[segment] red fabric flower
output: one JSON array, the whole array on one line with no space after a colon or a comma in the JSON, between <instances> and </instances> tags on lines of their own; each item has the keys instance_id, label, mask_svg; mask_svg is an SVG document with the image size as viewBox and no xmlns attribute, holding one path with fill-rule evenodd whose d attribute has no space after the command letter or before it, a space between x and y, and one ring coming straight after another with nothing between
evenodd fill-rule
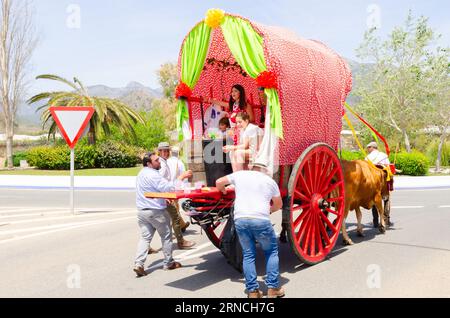
<instances>
[{"instance_id":1,"label":"red fabric flower","mask_svg":"<svg viewBox=\"0 0 450 318\"><path fill-rule=\"evenodd\" d=\"M188 85L182 82L180 82L176 89L175 94L177 99L184 98L189 99L192 95L192 91Z\"/></svg>"},{"instance_id":2,"label":"red fabric flower","mask_svg":"<svg viewBox=\"0 0 450 318\"><path fill-rule=\"evenodd\" d=\"M266 88L269 89L273 88L276 89L278 88L277 77L274 72L267 71L263 71L256 79L258 87Z\"/></svg>"}]
</instances>

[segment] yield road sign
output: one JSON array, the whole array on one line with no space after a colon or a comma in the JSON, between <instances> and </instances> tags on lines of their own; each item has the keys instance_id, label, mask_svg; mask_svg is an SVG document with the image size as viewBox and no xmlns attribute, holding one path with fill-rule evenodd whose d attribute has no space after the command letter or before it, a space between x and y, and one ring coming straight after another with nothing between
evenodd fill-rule
<instances>
[{"instance_id":1,"label":"yield road sign","mask_svg":"<svg viewBox=\"0 0 450 318\"><path fill-rule=\"evenodd\" d=\"M83 132L87 126L95 111L94 107L50 107L50 111L54 120L59 128L62 135L71 149L73 149L80 138Z\"/></svg>"}]
</instances>

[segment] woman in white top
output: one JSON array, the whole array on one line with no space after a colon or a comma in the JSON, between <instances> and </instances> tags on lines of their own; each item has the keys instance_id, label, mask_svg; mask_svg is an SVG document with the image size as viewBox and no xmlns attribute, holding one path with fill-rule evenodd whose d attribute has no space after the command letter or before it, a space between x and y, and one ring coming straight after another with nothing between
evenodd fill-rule
<instances>
[{"instance_id":1,"label":"woman in white top","mask_svg":"<svg viewBox=\"0 0 450 318\"><path fill-rule=\"evenodd\" d=\"M255 125L250 123L250 116L246 113L239 113L236 117L236 122L237 126L240 131L240 139L238 144L232 146L228 145L223 148L224 152L230 152L230 156L233 169L234 172L240 171L245 169L248 163L252 162L259 149L260 144L262 140L263 133L262 129Z\"/></svg>"}]
</instances>

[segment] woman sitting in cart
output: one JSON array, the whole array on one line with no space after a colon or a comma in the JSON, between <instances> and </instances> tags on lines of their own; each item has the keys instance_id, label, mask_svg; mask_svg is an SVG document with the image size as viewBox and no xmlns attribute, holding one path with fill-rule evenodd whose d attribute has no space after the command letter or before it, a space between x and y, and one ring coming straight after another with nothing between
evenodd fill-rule
<instances>
[{"instance_id":1,"label":"woman sitting in cart","mask_svg":"<svg viewBox=\"0 0 450 318\"><path fill-rule=\"evenodd\" d=\"M240 139L238 145L228 145L223 147L224 152L230 152L230 157L233 170L235 172L243 170L248 170L248 164L253 162L255 156L258 152L264 133L261 128L251 123L249 114L241 112L237 114L236 119L237 128L240 130Z\"/></svg>"},{"instance_id":2,"label":"woman sitting in cart","mask_svg":"<svg viewBox=\"0 0 450 318\"><path fill-rule=\"evenodd\" d=\"M246 112L249 116L250 122L254 123L255 119L253 108L247 103L245 90L243 86L237 84L232 87L231 94L229 101L229 103L213 99L208 99L207 101L213 104L219 105L226 111L230 114L229 116L232 128L235 128L236 124L236 118L237 114L241 112Z\"/></svg>"}]
</instances>

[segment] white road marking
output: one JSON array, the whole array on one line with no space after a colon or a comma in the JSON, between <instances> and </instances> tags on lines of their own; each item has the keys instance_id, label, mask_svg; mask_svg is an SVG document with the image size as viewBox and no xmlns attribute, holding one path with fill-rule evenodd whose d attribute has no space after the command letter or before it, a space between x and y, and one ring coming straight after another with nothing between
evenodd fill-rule
<instances>
[{"instance_id":1,"label":"white road marking","mask_svg":"<svg viewBox=\"0 0 450 318\"><path fill-rule=\"evenodd\" d=\"M0 208L0 214L9 213L19 213L26 212L45 211L59 211L64 210L69 211L69 208L65 207L59 208L47 208L43 207L37 208L33 208L27 207L29 208L23 207L4 207Z\"/></svg>"},{"instance_id":2,"label":"white road marking","mask_svg":"<svg viewBox=\"0 0 450 318\"><path fill-rule=\"evenodd\" d=\"M425 207L423 206L394 206L390 208L397 209L420 209Z\"/></svg>"},{"instance_id":3,"label":"white road marking","mask_svg":"<svg viewBox=\"0 0 450 318\"><path fill-rule=\"evenodd\" d=\"M134 215L133 217L129 217L110 220L106 221L96 222L88 222L78 223L78 225L72 225L74 226L60 228L53 230L42 232L27 235L4 240L0 240L0 244L12 242L29 238L41 236L54 233L76 229L84 227L106 224L121 221L132 219L135 219Z\"/></svg>"},{"instance_id":4,"label":"white road marking","mask_svg":"<svg viewBox=\"0 0 450 318\"><path fill-rule=\"evenodd\" d=\"M186 252L176 256L174 256L174 260L180 262L198 258L202 256L203 256L214 253L219 251L219 250L215 248L212 250L204 251L206 252L197 253L195 253L204 248L207 247L212 246L212 243L205 243L196 249ZM160 262L150 267L146 268L146 270L153 270L158 268L163 267L164 263Z\"/></svg>"},{"instance_id":5,"label":"white road marking","mask_svg":"<svg viewBox=\"0 0 450 318\"><path fill-rule=\"evenodd\" d=\"M69 216L71 215L70 212L66 211L56 211L54 212L45 212L39 213L23 214L13 215L15 214L5 215L1 215L0 213L0 219L16 218L20 218L38 216L44 216L56 214L66 214L64 215Z\"/></svg>"},{"instance_id":6,"label":"white road marking","mask_svg":"<svg viewBox=\"0 0 450 318\"><path fill-rule=\"evenodd\" d=\"M450 208L450 205L442 205L444 206L439 206L439 208Z\"/></svg>"},{"instance_id":7,"label":"white road marking","mask_svg":"<svg viewBox=\"0 0 450 318\"><path fill-rule=\"evenodd\" d=\"M79 225L92 223L97 222L101 223L102 222L108 222L104 220L100 221L80 222L70 223L66 223L53 225L45 226L35 227L5 231L0 231L0 235L9 235L18 233L31 232L44 230L50 230L52 229L65 227L65 228ZM135 216L131 217L126 217L129 218L135 218Z\"/></svg>"},{"instance_id":8,"label":"white road marking","mask_svg":"<svg viewBox=\"0 0 450 318\"><path fill-rule=\"evenodd\" d=\"M75 215L65 215L56 217L38 218L20 221L10 221L12 222L5 221L3 222L8 222L9 225L23 224L28 223L40 222L49 221L60 220L75 219L73 218L81 219L95 217L108 216L126 214L131 214L135 211L126 211L122 212L114 212L98 213L94 213Z\"/></svg>"}]
</instances>

